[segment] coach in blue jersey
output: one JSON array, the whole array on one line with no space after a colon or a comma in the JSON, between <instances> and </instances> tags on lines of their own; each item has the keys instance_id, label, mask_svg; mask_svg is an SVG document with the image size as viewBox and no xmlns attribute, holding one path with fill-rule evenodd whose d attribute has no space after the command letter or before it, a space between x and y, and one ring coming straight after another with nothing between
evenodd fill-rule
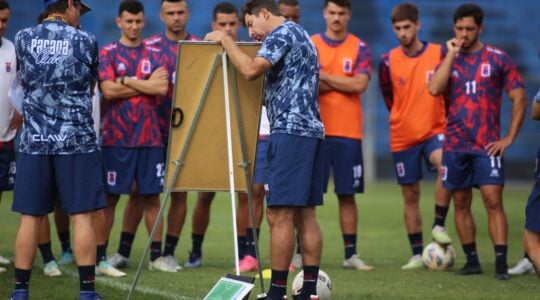
<instances>
[{"instance_id":1,"label":"coach in blue jersey","mask_svg":"<svg viewBox=\"0 0 540 300\"><path fill-rule=\"evenodd\" d=\"M18 73L24 91L23 108L23 120L17 163L18 172L20 176L15 185L13 211L21 213L21 220L15 243L15 288L11 299L27 299L30 276L37 245L39 224L54 208L58 196L62 210L69 214L74 227L74 247L80 278L80 299L100 299L94 288L96 241L92 220L92 211L105 207L103 187L101 176L99 150L92 118L92 91L98 79L98 51L95 36L78 29L81 15L91 9L79 0L44 0L46 17L41 24L19 31L15 38L16 57L19 65Z\"/></svg>"},{"instance_id":2,"label":"coach in blue jersey","mask_svg":"<svg viewBox=\"0 0 540 300\"><path fill-rule=\"evenodd\" d=\"M282 17L274 0L249 0L243 6L241 16L243 22L248 29L251 37L264 42L255 58L251 58L238 48L233 38L223 31L214 31L208 34L205 39L219 41L224 48L233 64L246 79L253 80L265 74L265 98L271 130L268 144L267 163L267 217L271 232L270 240L272 276L270 288L267 295L268 299L282 299L286 292L289 265L294 249L294 230L295 224L301 238L304 278L302 293L299 299L310 299L310 295L316 295L316 285L319 268L322 244L322 236L316 217L315 206L322 205L322 149L324 132L319 112L318 101L319 63L316 50L307 32L300 26Z\"/></svg>"}]
</instances>

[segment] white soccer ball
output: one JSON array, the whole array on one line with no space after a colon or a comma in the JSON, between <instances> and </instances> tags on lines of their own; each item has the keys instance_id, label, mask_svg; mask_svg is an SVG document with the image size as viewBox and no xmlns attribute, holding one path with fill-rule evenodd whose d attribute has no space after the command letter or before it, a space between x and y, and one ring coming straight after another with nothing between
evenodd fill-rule
<instances>
[{"instance_id":1,"label":"white soccer ball","mask_svg":"<svg viewBox=\"0 0 540 300\"><path fill-rule=\"evenodd\" d=\"M319 271L317 283L317 294L320 300L327 300L331 299L332 285L330 278L324 271L320 270ZM292 284L292 294L295 296L300 295L303 284L304 274L301 270L295 277Z\"/></svg>"},{"instance_id":2,"label":"white soccer ball","mask_svg":"<svg viewBox=\"0 0 540 300\"><path fill-rule=\"evenodd\" d=\"M442 246L436 242L432 242L425 247L422 255L422 259L424 264L428 269L438 271L445 270L453 266L456 257L456 253L451 245L446 245Z\"/></svg>"}]
</instances>

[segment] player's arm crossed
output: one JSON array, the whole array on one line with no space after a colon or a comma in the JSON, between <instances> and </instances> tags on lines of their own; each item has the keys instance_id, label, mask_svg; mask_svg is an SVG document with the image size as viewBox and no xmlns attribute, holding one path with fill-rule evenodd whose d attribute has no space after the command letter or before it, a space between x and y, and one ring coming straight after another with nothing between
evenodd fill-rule
<instances>
[{"instance_id":1,"label":"player's arm crossed","mask_svg":"<svg viewBox=\"0 0 540 300\"><path fill-rule=\"evenodd\" d=\"M332 91L336 91L349 94L356 93L363 93L367 88L369 81L369 76L365 74L359 74L352 77L344 76L332 75L321 71L320 76L319 93L322 93Z\"/></svg>"},{"instance_id":2,"label":"player's arm crossed","mask_svg":"<svg viewBox=\"0 0 540 300\"><path fill-rule=\"evenodd\" d=\"M114 81L110 80L105 80L100 82L100 88L106 100L121 100L142 94L161 96L166 94L168 89L168 72L163 67L159 67L152 73L148 79L144 80L132 78L128 76L117 77Z\"/></svg>"}]
</instances>

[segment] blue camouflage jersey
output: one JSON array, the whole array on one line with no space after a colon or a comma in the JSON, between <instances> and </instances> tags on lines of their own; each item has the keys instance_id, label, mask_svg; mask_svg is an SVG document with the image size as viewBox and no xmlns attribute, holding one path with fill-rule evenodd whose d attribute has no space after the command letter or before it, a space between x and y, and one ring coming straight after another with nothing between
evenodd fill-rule
<instances>
[{"instance_id":1,"label":"blue camouflage jersey","mask_svg":"<svg viewBox=\"0 0 540 300\"><path fill-rule=\"evenodd\" d=\"M19 75L24 92L23 107L24 124L21 131L20 146L20 151L27 154L46 155L90 153L98 150L98 144L93 126L92 111L92 90L97 81L98 67L98 52L96 39L93 35L75 28L60 20L45 20L42 24L24 29L17 33L15 39L16 54L19 66Z\"/></svg>"},{"instance_id":2,"label":"blue camouflage jersey","mask_svg":"<svg viewBox=\"0 0 540 300\"><path fill-rule=\"evenodd\" d=\"M323 125L320 116L318 100L319 66L317 51L308 34L300 25L290 21L286 21L277 27L266 37L261 48L256 55L266 59L274 66L266 73L265 82L265 98L271 130L271 134L282 133L323 139L324 133Z\"/></svg>"}]
</instances>

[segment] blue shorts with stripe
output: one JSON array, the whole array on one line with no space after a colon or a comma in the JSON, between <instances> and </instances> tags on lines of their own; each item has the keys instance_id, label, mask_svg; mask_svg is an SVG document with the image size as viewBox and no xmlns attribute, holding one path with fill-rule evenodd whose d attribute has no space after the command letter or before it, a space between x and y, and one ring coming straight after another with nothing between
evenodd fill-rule
<instances>
[{"instance_id":1,"label":"blue shorts with stripe","mask_svg":"<svg viewBox=\"0 0 540 300\"><path fill-rule=\"evenodd\" d=\"M419 144L402 151L394 152L392 154L394 162L397 180L400 185L416 183L423 178L422 165L422 160L423 160L429 171L436 172L436 168L431 163L429 159L431 155L435 150L442 149L442 144L444 136L443 134L437 134Z\"/></svg>"},{"instance_id":2,"label":"blue shorts with stripe","mask_svg":"<svg viewBox=\"0 0 540 300\"><path fill-rule=\"evenodd\" d=\"M91 153L67 155L34 155L19 153L17 159L18 179L15 184L14 198L12 210L21 214L36 215L44 215L54 211L56 201L60 201L61 210L69 214L74 214L96 210L105 207L105 200L101 170L101 154L97 151Z\"/></svg>"},{"instance_id":3,"label":"blue shorts with stripe","mask_svg":"<svg viewBox=\"0 0 540 300\"><path fill-rule=\"evenodd\" d=\"M336 137L326 137L324 145L324 159L323 172L324 192L326 192L331 173L334 179L335 193L338 195L352 195L356 193L363 193L364 189L364 177L363 162L362 141L353 139Z\"/></svg>"},{"instance_id":4,"label":"blue shorts with stripe","mask_svg":"<svg viewBox=\"0 0 540 300\"><path fill-rule=\"evenodd\" d=\"M268 178L267 184L265 186L266 192L267 206L315 206L323 204L322 172L323 154L323 148L324 140L316 138L298 136L287 134L271 134L268 142L267 161L266 171Z\"/></svg>"},{"instance_id":5,"label":"blue shorts with stripe","mask_svg":"<svg viewBox=\"0 0 540 300\"><path fill-rule=\"evenodd\" d=\"M138 148L120 147L103 147L102 151L103 153L105 187L106 193L113 194L130 194L133 184L136 183L137 190L138 194L147 195L160 194L163 190L165 170L164 155L164 149L159 147L142 147Z\"/></svg>"},{"instance_id":6,"label":"blue shorts with stripe","mask_svg":"<svg viewBox=\"0 0 540 300\"><path fill-rule=\"evenodd\" d=\"M505 182L504 175L504 161L502 157L498 156L488 156L487 153L476 153L446 152L443 151L443 155L441 177L444 188L451 190L461 189L473 187L479 187L485 185L499 185L503 186Z\"/></svg>"}]
</instances>

